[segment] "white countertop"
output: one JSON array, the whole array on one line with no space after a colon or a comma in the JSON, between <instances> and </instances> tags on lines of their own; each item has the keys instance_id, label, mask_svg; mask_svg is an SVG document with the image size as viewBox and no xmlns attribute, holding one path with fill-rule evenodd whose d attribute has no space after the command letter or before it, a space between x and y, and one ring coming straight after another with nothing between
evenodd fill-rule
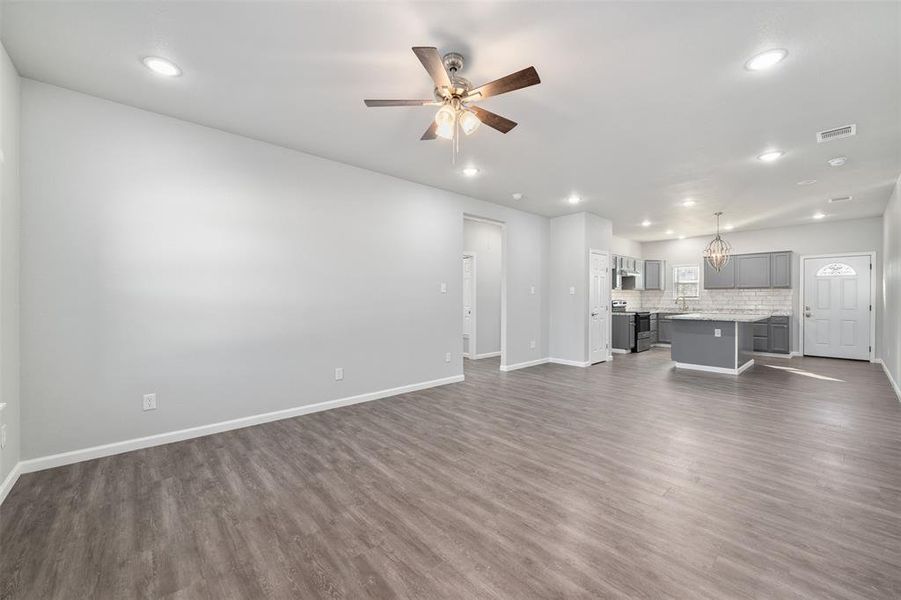
<instances>
[{"instance_id":1,"label":"white countertop","mask_svg":"<svg viewBox=\"0 0 901 600\"><path fill-rule=\"evenodd\" d=\"M675 314L670 316L670 319L677 320L710 321L741 322L754 322L768 319L770 315L765 315L757 313L688 313L684 314Z\"/></svg>"}]
</instances>

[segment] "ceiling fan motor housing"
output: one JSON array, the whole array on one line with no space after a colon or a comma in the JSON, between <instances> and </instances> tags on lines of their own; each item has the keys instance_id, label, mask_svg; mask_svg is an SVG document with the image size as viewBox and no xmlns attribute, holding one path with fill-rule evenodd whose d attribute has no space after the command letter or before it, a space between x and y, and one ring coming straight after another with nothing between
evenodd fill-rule
<instances>
[{"instance_id":1,"label":"ceiling fan motor housing","mask_svg":"<svg viewBox=\"0 0 901 600\"><path fill-rule=\"evenodd\" d=\"M463 68L464 58L461 54L455 52L451 52L444 55L442 61L445 68L454 87L448 91L451 96L462 96L472 89L472 83L467 79L457 74ZM442 93L437 86L434 90L436 100L440 101L444 101L448 99L447 93Z\"/></svg>"}]
</instances>

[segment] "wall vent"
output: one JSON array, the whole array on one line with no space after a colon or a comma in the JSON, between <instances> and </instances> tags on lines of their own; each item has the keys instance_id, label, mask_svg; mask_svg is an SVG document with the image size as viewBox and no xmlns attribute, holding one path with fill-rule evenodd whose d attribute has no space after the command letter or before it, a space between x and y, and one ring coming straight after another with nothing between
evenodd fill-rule
<instances>
[{"instance_id":1,"label":"wall vent","mask_svg":"<svg viewBox=\"0 0 901 600\"><path fill-rule=\"evenodd\" d=\"M826 142L849 137L856 135L856 124L853 124L818 132L817 133L817 142L819 143Z\"/></svg>"},{"instance_id":2,"label":"wall vent","mask_svg":"<svg viewBox=\"0 0 901 600\"><path fill-rule=\"evenodd\" d=\"M831 198L827 201L830 203L838 203L851 201L854 197L849 195L848 196L844 196L832 198Z\"/></svg>"}]
</instances>

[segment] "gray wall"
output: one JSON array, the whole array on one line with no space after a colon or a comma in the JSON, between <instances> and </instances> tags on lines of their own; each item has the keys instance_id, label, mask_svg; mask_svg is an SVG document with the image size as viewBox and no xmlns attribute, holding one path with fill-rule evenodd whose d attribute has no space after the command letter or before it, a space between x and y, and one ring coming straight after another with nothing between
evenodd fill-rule
<instances>
[{"instance_id":1,"label":"gray wall","mask_svg":"<svg viewBox=\"0 0 901 600\"><path fill-rule=\"evenodd\" d=\"M586 238L586 212L550 219L550 262L549 287L551 340L550 338L550 357L580 362L584 361L587 344L587 316L588 260ZM569 293L570 287L574 288L574 294Z\"/></svg>"},{"instance_id":2,"label":"gray wall","mask_svg":"<svg viewBox=\"0 0 901 600\"><path fill-rule=\"evenodd\" d=\"M476 254L476 347L473 351L475 355L498 352L501 348L501 296L502 256L502 232L500 226L481 221L465 220L463 231L463 248Z\"/></svg>"},{"instance_id":3,"label":"gray wall","mask_svg":"<svg viewBox=\"0 0 901 600\"><path fill-rule=\"evenodd\" d=\"M461 263L464 213L505 222L508 263L505 285L507 363L521 362L547 356L547 219L23 79L22 258L22 456L26 459L462 374ZM141 412L141 394L158 392L158 411ZM345 368L345 380L334 382L334 367Z\"/></svg>"},{"instance_id":4,"label":"gray wall","mask_svg":"<svg viewBox=\"0 0 901 600\"><path fill-rule=\"evenodd\" d=\"M884 283L882 342L880 354L896 385L901 386L901 177L897 182L883 217L883 247Z\"/></svg>"},{"instance_id":5,"label":"gray wall","mask_svg":"<svg viewBox=\"0 0 901 600\"><path fill-rule=\"evenodd\" d=\"M880 307L882 290L878 284L882 277L882 218L875 218L826 222L798 226L751 231L726 232L724 236L732 246L735 254L770 251L793 250L792 276L793 296L793 319L792 350L799 349L798 332L800 269L800 255L812 254L871 251L877 252L873 276L877 284L877 297L873 300L876 307ZM703 250L712 236L705 236L685 239L646 243L642 245L644 259L666 259L668 268L678 264L701 264ZM881 331L882 311L877 309L876 322L877 332ZM879 336L877 333L876 345L877 355L879 350ZM672 285L668 272L667 286Z\"/></svg>"},{"instance_id":6,"label":"gray wall","mask_svg":"<svg viewBox=\"0 0 901 600\"><path fill-rule=\"evenodd\" d=\"M550 342L550 357L582 363L589 361L588 318L588 296L589 266L588 255L591 249L610 252L612 241L612 222L591 213L582 212L561 217L551 218L550 223L550 263L549 288L551 337ZM570 286L574 288L574 294L569 293ZM608 322L608 336L610 331L610 323Z\"/></svg>"},{"instance_id":7,"label":"gray wall","mask_svg":"<svg viewBox=\"0 0 901 600\"><path fill-rule=\"evenodd\" d=\"M4 159L0 168L0 403L7 404L0 417L7 427L7 445L0 452L0 483L4 480L18 461L20 452L19 346L19 258L20 200L19 175L20 79L4 48L0 44L0 146Z\"/></svg>"}]
</instances>

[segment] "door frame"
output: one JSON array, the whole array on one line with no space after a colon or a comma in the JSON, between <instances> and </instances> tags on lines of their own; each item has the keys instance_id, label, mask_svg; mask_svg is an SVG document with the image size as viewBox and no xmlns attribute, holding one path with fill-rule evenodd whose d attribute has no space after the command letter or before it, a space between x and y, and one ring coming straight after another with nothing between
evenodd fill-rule
<instances>
[{"instance_id":1,"label":"door frame","mask_svg":"<svg viewBox=\"0 0 901 600\"><path fill-rule=\"evenodd\" d=\"M875 362L876 340L876 283L875 279L876 251L863 251L859 252L848 252L804 255L800 255L799 304L799 354L804 357L804 326L806 318L804 316L804 299L806 275L805 270L805 263L807 259L837 258L866 256L870 257L870 306L873 308L869 311L870 331L869 354L869 362Z\"/></svg>"},{"instance_id":2,"label":"door frame","mask_svg":"<svg viewBox=\"0 0 901 600\"><path fill-rule=\"evenodd\" d=\"M462 256L464 259L468 257L472 258L472 303L471 326L472 331L469 340L469 352L463 352L462 356L466 358L473 359L478 356L476 343L477 333L477 287L478 283L477 276L478 261L476 252L464 250Z\"/></svg>"},{"instance_id":3,"label":"door frame","mask_svg":"<svg viewBox=\"0 0 901 600\"><path fill-rule=\"evenodd\" d=\"M612 343L612 311L610 310L612 291L610 251L593 248L589 248L587 266L587 279L589 292L586 296L586 314L588 318L586 335L587 345L586 352L587 361L587 366L598 363L591 363L591 301L590 294L591 272L591 255L596 254L605 256L607 260L606 299L606 339L605 343L607 348L606 358L600 362L607 362L613 360Z\"/></svg>"},{"instance_id":4,"label":"door frame","mask_svg":"<svg viewBox=\"0 0 901 600\"><path fill-rule=\"evenodd\" d=\"M467 220L489 224L499 227L501 231L501 308L500 356L499 371L506 371L507 323L507 271L508 257L507 238L507 230L506 223L494 219L482 217L464 212L463 215L463 221ZM462 335L459 340L462 346Z\"/></svg>"}]
</instances>

